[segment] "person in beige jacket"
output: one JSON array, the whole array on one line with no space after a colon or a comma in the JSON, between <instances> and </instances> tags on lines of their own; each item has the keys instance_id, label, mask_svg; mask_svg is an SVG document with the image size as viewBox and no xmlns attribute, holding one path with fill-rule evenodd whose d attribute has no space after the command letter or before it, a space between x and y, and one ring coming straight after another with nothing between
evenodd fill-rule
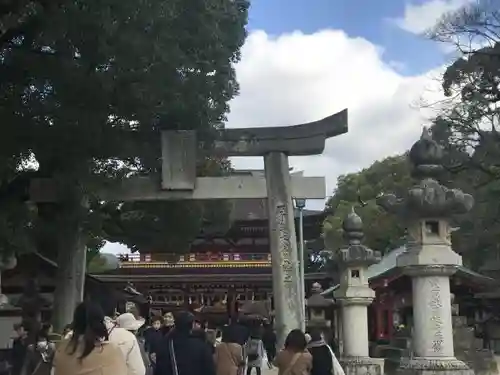
<instances>
[{"instance_id":1,"label":"person in beige jacket","mask_svg":"<svg viewBox=\"0 0 500 375\"><path fill-rule=\"evenodd\" d=\"M104 315L101 309L96 305L85 302L77 306L74 313L73 328L72 334L58 343L53 362L53 375L111 375L126 374L127 370L126 364L121 352L117 346L107 341L108 335L106 327L104 323Z\"/></svg>"},{"instance_id":2,"label":"person in beige jacket","mask_svg":"<svg viewBox=\"0 0 500 375\"><path fill-rule=\"evenodd\" d=\"M280 351L275 359L274 363L278 369L278 375L310 375L312 368L312 355L307 350L307 343L305 335L301 330L295 329L289 333L285 341L284 349Z\"/></svg>"},{"instance_id":3,"label":"person in beige jacket","mask_svg":"<svg viewBox=\"0 0 500 375\"><path fill-rule=\"evenodd\" d=\"M223 333L221 343L216 346L215 351L214 358L216 366L216 375L237 375L241 373L245 365L245 360L243 354L243 347L237 343L233 333L231 329L227 328Z\"/></svg>"},{"instance_id":4,"label":"person in beige jacket","mask_svg":"<svg viewBox=\"0 0 500 375\"><path fill-rule=\"evenodd\" d=\"M132 313L126 313L121 315L114 322L110 318L106 318L106 326L108 330L109 337L109 341L117 346L121 351L126 363L127 371L124 375L146 375L146 369L138 342L136 336L130 331L134 331L140 328L145 323L142 321L136 320Z\"/></svg>"}]
</instances>

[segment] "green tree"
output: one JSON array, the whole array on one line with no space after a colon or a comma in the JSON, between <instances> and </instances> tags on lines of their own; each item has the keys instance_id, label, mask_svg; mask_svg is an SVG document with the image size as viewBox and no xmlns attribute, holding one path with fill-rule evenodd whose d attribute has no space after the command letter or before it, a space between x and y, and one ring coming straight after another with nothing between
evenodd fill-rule
<instances>
[{"instance_id":1,"label":"green tree","mask_svg":"<svg viewBox=\"0 0 500 375\"><path fill-rule=\"evenodd\" d=\"M330 251L336 251L344 245L342 225L343 220L353 207L363 220L365 227L365 244L374 250L384 252L397 247L404 243L405 228L394 215L390 215L376 205L376 198L380 195L386 193L393 193L399 196L403 196L412 183L405 154L400 156L392 157L376 162L371 166L359 172L341 176L338 179L337 187L333 195L327 203L327 210L333 213L325 220L323 233L326 246Z\"/></svg>"},{"instance_id":2,"label":"green tree","mask_svg":"<svg viewBox=\"0 0 500 375\"><path fill-rule=\"evenodd\" d=\"M429 34L435 40L451 43L456 47L457 58L444 72L442 85L445 93L449 99L449 103L434 122L433 128L435 137L449 154L445 163L449 172L449 179L458 187L474 195L476 202L472 212L456 220L460 228L453 236L455 246L458 251L464 254L464 258L471 267L478 267L490 257L496 257L499 253L496 237L500 234L500 229L497 218L500 207L498 200L500 177L500 164L499 109L500 93L498 85L500 78L500 10L496 1L480 0L446 15Z\"/></svg>"},{"instance_id":3,"label":"green tree","mask_svg":"<svg viewBox=\"0 0 500 375\"><path fill-rule=\"evenodd\" d=\"M500 77L500 10L496 1L486 0L479 0L445 16L429 34L433 39L455 44L457 57L447 68L443 76L442 85L444 92L450 100L436 121L441 129L441 133L446 133L446 143L461 154L460 160L456 160L455 169L475 170L476 186L500 179L500 150L498 132L500 91L498 84Z\"/></svg>"},{"instance_id":4,"label":"green tree","mask_svg":"<svg viewBox=\"0 0 500 375\"><path fill-rule=\"evenodd\" d=\"M403 245L405 241L405 227L398 217L387 213L376 205L375 199L379 194L392 193L401 198L405 196L409 188L415 183L410 176L410 167L404 154L376 162L368 168L356 173L339 177L338 187L327 205L332 214L325 222L323 234L327 249L335 251L344 245L342 225L342 221L353 207L363 220L365 236L364 243L374 250L384 252ZM485 185L477 186L478 176L482 172L468 168L455 168L457 162L470 156L464 155L447 142L447 128L441 119L433 124L433 131L436 140L448 151L443 161L445 167L448 171L441 176L441 183L450 188L458 188L473 195L476 203L471 212L449 218L456 229L452 234L452 238L454 250L463 255L465 265L477 270L491 258L500 255L500 249L497 238L500 234L500 208L498 201L500 181L491 182Z\"/></svg>"},{"instance_id":5,"label":"green tree","mask_svg":"<svg viewBox=\"0 0 500 375\"><path fill-rule=\"evenodd\" d=\"M0 9L0 45L7 41L11 40L18 35L20 35L29 28L35 28L37 25L50 10L56 8L62 0L53 0L49 1L39 0L7 0L2 2Z\"/></svg>"},{"instance_id":6,"label":"green tree","mask_svg":"<svg viewBox=\"0 0 500 375\"><path fill-rule=\"evenodd\" d=\"M32 155L39 165L36 177L55 178L59 187L59 202L38 204L35 223L36 247L45 252L58 252L60 269L71 269L74 250L81 245L81 236L95 244L102 240L102 203L94 194L105 179L118 179L131 174L158 173L160 151L159 132L163 129L197 129L205 141L209 140L213 129L221 127L228 109L228 102L238 91L233 65L239 58L239 50L244 41L248 4L246 0L180 1L155 1L147 0L131 3L115 0L91 1L69 0L54 7L32 27L23 29L0 47L0 111L3 121L2 151L12 149L8 156L27 158ZM180 222L197 225L183 217L192 215L191 210L174 209L178 203L164 202L150 205L165 223ZM175 234L176 226L164 225L164 233L173 228ZM136 212L136 206L129 205L131 211ZM70 288L60 281L61 288ZM189 236L195 230L187 230Z\"/></svg>"},{"instance_id":7,"label":"green tree","mask_svg":"<svg viewBox=\"0 0 500 375\"><path fill-rule=\"evenodd\" d=\"M118 268L118 259L114 255L110 254L105 254L95 253L89 252L87 259L87 272L91 274L96 274L108 271L114 269Z\"/></svg>"}]
</instances>

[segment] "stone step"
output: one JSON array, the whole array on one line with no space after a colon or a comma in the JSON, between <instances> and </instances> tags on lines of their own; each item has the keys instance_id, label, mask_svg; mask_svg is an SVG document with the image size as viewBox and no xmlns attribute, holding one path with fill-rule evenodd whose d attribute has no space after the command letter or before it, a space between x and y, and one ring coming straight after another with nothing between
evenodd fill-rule
<instances>
[{"instance_id":1,"label":"stone step","mask_svg":"<svg viewBox=\"0 0 500 375\"><path fill-rule=\"evenodd\" d=\"M398 370L400 363L400 361L398 360L394 360L389 358L385 358L384 363L384 375L395 375L399 372L396 370Z\"/></svg>"},{"instance_id":2,"label":"stone step","mask_svg":"<svg viewBox=\"0 0 500 375\"><path fill-rule=\"evenodd\" d=\"M384 348L381 352L381 357L395 360L399 359L403 357L409 357L410 355L410 350L401 348L394 347L390 347Z\"/></svg>"},{"instance_id":3,"label":"stone step","mask_svg":"<svg viewBox=\"0 0 500 375\"><path fill-rule=\"evenodd\" d=\"M411 344L411 338L407 337L393 337L391 341L391 346L398 348L405 349L406 349L410 348Z\"/></svg>"},{"instance_id":4,"label":"stone step","mask_svg":"<svg viewBox=\"0 0 500 375\"><path fill-rule=\"evenodd\" d=\"M390 346L392 345L384 344L380 344L378 345L374 345L372 349L372 353L371 356L377 358L384 358L385 356L385 350L392 347Z\"/></svg>"},{"instance_id":5,"label":"stone step","mask_svg":"<svg viewBox=\"0 0 500 375\"><path fill-rule=\"evenodd\" d=\"M496 362L495 358L493 354L490 350L481 349L479 350L459 351L455 353L457 359L461 360L467 364L470 368L474 370L475 374L498 374L498 366Z\"/></svg>"}]
</instances>

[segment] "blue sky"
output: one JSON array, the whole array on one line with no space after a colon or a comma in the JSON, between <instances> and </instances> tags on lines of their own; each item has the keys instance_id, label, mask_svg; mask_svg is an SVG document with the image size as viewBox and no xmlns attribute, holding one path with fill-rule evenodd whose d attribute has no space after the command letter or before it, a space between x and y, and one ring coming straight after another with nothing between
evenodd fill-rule
<instances>
[{"instance_id":1,"label":"blue sky","mask_svg":"<svg viewBox=\"0 0 500 375\"><path fill-rule=\"evenodd\" d=\"M374 161L405 152L421 133L421 128L436 112L431 108L424 108L414 105L423 101L432 103L442 101L442 93L434 72L439 72L448 57L444 48L422 36L422 32L433 26L441 15L473 0L252 0L249 15L249 36L242 50L242 60L235 67L241 93L230 103L227 126L231 127L288 125L318 120L345 108L349 109L349 134L328 141L324 154L290 159L291 166L297 171L304 171L305 175L325 177L328 197L333 194L338 177L343 174L356 172L371 165ZM241 158L232 162L235 168L263 169L263 161L258 158ZM126 248L118 244L107 244L103 252L124 253ZM309 202L309 208L322 209L324 201Z\"/></svg>"},{"instance_id":2,"label":"blue sky","mask_svg":"<svg viewBox=\"0 0 500 375\"><path fill-rule=\"evenodd\" d=\"M405 65L401 72L410 75L420 74L442 63L443 57L439 46L423 37L403 30L390 20L404 16L405 5L419 6L430 2L423 0L388 0L384 1L364 0L252 0L249 18L249 31L260 29L272 35L277 35L299 30L305 33L312 33L324 29L341 29L351 37L362 37L385 49L383 59L387 62L397 62Z\"/></svg>"}]
</instances>

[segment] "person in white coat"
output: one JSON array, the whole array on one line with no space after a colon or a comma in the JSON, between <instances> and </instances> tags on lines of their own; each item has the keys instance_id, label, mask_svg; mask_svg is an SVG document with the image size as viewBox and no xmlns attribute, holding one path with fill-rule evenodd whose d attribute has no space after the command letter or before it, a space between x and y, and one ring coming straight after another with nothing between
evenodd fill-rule
<instances>
[{"instance_id":1,"label":"person in white coat","mask_svg":"<svg viewBox=\"0 0 500 375\"><path fill-rule=\"evenodd\" d=\"M260 332L256 330L251 335L245 346L245 351L247 359L247 366L246 375L252 375L252 369L255 368L257 375L261 375L262 371L261 369L266 362L267 364L267 357L261 337Z\"/></svg>"},{"instance_id":2,"label":"person in white coat","mask_svg":"<svg viewBox=\"0 0 500 375\"><path fill-rule=\"evenodd\" d=\"M113 343L118 346L125 358L127 367L127 375L146 375L146 368L136 336L130 331L137 331L144 323L144 321L136 320L133 314L129 313L121 314L114 322L110 317L105 319L106 326L108 330L109 342Z\"/></svg>"}]
</instances>

